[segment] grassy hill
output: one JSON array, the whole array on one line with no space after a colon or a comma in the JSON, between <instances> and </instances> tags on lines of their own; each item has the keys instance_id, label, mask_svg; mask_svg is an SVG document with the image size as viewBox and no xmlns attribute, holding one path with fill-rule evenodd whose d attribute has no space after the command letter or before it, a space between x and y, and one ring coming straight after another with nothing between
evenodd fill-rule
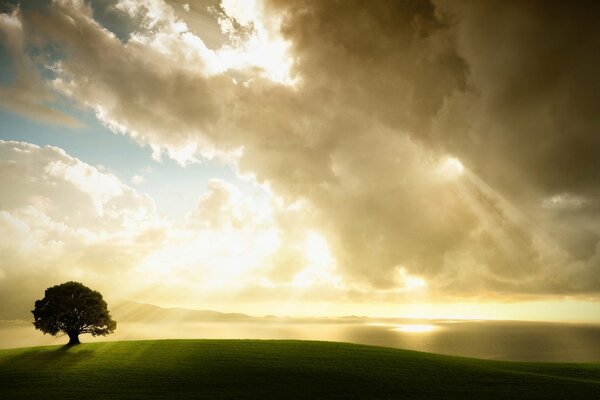
<instances>
[{"instance_id":1,"label":"grassy hill","mask_svg":"<svg viewBox=\"0 0 600 400\"><path fill-rule=\"evenodd\" d=\"M600 364L555 364L488 361L369 346L326 342L233 340L159 340L83 344L75 347L40 347L0 351L0 399L132 399L177 398L238 399L242 398L305 399L393 399L585 399L600 398Z\"/></svg>"}]
</instances>

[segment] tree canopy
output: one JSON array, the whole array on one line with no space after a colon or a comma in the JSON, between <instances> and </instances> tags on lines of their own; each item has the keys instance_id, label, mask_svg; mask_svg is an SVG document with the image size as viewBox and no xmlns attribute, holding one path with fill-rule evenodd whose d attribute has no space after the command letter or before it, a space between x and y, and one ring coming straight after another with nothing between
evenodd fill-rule
<instances>
[{"instance_id":1,"label":"tree canopy","mask_svg":"<svg viewBox=\"0 0 600 400\"><path fill-rule=\"evenodd\" d=\"M116 322L112 319L107 307L107 304L100 293L89 288L78 282L71 281L46 289L44 298L35 302L33 313L35 328L47 334L57 335L61 332L69 336L69 344L79 344L79 334L90 334L94 336L104 336L116 331Z\"/></svg>"}]
</instances>

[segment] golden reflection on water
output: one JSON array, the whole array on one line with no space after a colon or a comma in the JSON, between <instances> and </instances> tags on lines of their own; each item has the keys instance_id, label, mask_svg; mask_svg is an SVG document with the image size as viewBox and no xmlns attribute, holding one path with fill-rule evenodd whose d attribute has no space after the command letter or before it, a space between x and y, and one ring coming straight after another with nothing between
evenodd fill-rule
<instances>
[{"instance_id":1,"label":"golden reflection on water","mask_svg":"<svg viewBox=\"0 0 600 400\"><path fill-rule=\"evenodd\" d=\"M399 325L391 330L402 332L409 333L426 333L434 331L438 328L437 326L428 324L407 324L403 325Z\"/></svg>"},{"instance_id":2,"label":"golden reflection on water","mask_svg":"<svg viewBox=\"0 0 600 400\"><path fill-rule=\"evenodd\" d=\"M379 323L369 323L366 325L375 326L382 326L389 327L391 331L394 331L406 333L427 333L432 332L440 328L439 326L431 324L401 324Z\"/></svg>"}]
</instances>

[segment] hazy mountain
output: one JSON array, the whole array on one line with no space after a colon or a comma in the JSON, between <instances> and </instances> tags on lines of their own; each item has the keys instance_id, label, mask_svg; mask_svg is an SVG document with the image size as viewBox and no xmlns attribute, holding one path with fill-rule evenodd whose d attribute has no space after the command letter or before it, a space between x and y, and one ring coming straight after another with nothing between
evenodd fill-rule
<instances>
[{"instance_id":1,"label":"hazy mountain","mask_svg":"<svg viewBox=\"0 0 600 400\"><path fill-rule=\"evenodd\" d=\"M150 304L140 303L125 301L115 306L111 307L111 313L116 321L142 321L146 322L151 321L220 321L245 320L254 318L245 314L237 313L225 313L208 310L195 310L180 308L165 308Z\"/></svg>"}]
</instances>

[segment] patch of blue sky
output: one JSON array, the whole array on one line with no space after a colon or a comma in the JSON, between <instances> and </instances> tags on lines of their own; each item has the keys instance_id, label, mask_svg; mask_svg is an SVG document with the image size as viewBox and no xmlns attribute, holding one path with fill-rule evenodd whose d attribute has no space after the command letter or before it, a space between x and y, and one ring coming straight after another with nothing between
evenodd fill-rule
<instances>
[{"instance_id":1,"label":"patch of blue sky","mask_svg":"<svg viewBox=\"0 0 600 400\"><path fill-rule=\"evenodd\" d=\"M108 30L114 33L121 41L126 42L134 31L136 26L139 26L140 21L134 21L129 16L115 8L116 0L95 0L90 3L92 7L94 19L101 25Z\"/></svg>"},{"instance_id":2,"label":"patch of blue sky","mask_svg":"<svg viewBox=\"0 0 600 400\"><path fill-rule=\"evenodd\" d=\"M261 193L261 190L250 182L238 178L231 166L208 160L198 163L182 166L165 156L161 161L153 160L150 147L140 145L126 135L116 134L101 124L91 112L78 110L61 110L75 117L83 124L81 128L71 128L43 123L0 109L0 139L29 142L41 146L50 145L64 149L68 154L94 166L99 166L113 173L126 183L143 193L147 193L156 201L159 213L173 217L180 217L193 210L199 197L206 189L207 182L213 178L221 179L236 185L245 193ZM142 177L144 181L134 184L132 180L135 175Z\"/></svg>"}]
</instances>

